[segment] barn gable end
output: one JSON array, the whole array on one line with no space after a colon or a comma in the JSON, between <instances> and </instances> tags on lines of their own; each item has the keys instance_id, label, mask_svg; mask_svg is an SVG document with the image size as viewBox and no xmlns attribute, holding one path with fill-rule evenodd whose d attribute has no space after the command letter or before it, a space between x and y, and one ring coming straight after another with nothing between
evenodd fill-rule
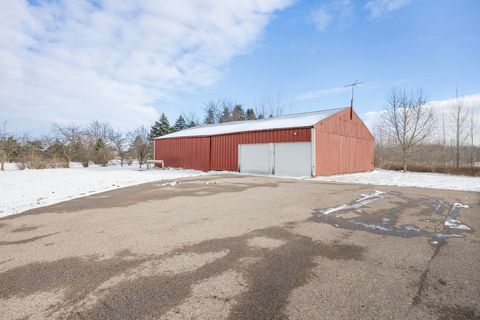
<instances>
[{"instance_id":1,"label":"barn gable end","mask_svg":"<svg viewBox=\"0 0 480 320\"><path fill-rule=\"evenodd\" d=\"M315 141L316 175L330 175L335 174L357 172L373 170L374 166L374 138L366 126L356 113L352 111L352 119L350 119L350 109L346 109L321 121L314 126L315 130Z\"/></svg>"}]
</instances>

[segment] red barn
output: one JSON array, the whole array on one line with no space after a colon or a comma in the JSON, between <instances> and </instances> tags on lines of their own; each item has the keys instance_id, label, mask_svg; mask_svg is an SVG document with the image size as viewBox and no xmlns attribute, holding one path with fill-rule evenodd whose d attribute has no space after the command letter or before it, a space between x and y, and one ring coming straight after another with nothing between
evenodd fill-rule
<instances>
[{"instance_id":1,"label":"red barn","mask_svg":"<svg viewBox=\"0 0 480 320\"><path fill-rule=\"evenodd\" d=\"M372 170L374 165L374 138L366 126L355 112L350 107L287 115L258 120L232 122L194 127L156 138L154 142L154 160L164 160L165 166L193 169L205 171L238 171L247 173L268 174L283 176L313 176L365 171Z\"/></svg>"}]
</instances>

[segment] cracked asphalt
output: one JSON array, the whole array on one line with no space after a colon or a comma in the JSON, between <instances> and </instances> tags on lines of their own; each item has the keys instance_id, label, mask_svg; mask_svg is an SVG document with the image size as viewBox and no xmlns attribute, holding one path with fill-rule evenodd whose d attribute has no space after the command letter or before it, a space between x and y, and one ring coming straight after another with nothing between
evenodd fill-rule
<instances>
[{"instance_id":1,"label":"cracked asphalt","mask_svg":"<svg viewBox=\"0 0 480 320\"><path fill-rule=\"evenodd\" d=\"M151 183L116 190L28 211L22 214L0 219L0 319L480 319L480 198L478 193L423 189L341 184L258 177L220 175L177 180L177 184Z\"/></svg>"}]
</instances>

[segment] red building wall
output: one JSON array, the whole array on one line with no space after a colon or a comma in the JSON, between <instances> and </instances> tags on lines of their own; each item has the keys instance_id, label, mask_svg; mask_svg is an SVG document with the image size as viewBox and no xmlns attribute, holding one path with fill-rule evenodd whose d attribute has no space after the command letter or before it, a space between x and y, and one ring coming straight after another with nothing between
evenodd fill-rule
<instances>
[{"instance_id":1,"label":"red building wall","mask_svg":"<svg viewBox=\"0 0 480 320\"><path fill-rule=\"evenodd\" d=\"M238 144L285 142L300 142L311 141L311 128L296 128L294 129L282 129L259 131L245 132L207 137L193 137L177 138L155 139L155 159L165 161L165 166L170 167L179 167L207 171L211 170L224 171L238 171Z\"/></svg>"},{"instance_id":2,"label":"red building wall","mask_svg":"<svg viewBox=\"0 0 480 320\"><path fill-rule=\"evenodd\" d=\"M204 171L210 171L210 137L187 137L183 138L159 139L155 140L155 159L160 160L164 160L166 167L172 167L194 169Z\"/></svg>"},{"instance_id":3,"label":"red building wall","mask_svg":"<svg viewBox=\"0 0 480 320\"><path fill-rule=\"evenodd\" d=\"M315 125L316 163L316 175L326 175L374 170L374 146L375 142L373 136L365 125L355 112L352 113L352 118L350 121L350 109L347 109L320 122Z\"/></svg>"},{"instance_id":4,"label":"red building wall","mask_svg":"<svg viewBox=\"0 0 480 320\"><path fill-rule=\"evenodd\" d=\"M300 142L311 141L311 128L296 128L294 129L281 129L262 131L247 132L223 135L213 136L211 138L211 163L210 161L211 170L215 170L238 171L238 145L241 144L266 143L285 142Z\"/></svg>"},{"instance_id":5,"label":"red building wall","mask_svg":"<svg viewBox=\"0 0 480 320\"><path fill-rule=\"evenodd\" d=\"M238 171L238 144L289 142L306 142L311 141L311 127L307 128L281 129L237 133L205 137L192 137L159 139L155 140L155 159L164 160L167 167L178 167L206 171L213 170ZM368 129L355 112L352 113L352 117L350 121L350 110L347 109L320 122L315 125L315 169L316 175L325 175L373 170L374 166L374 139Z\"/></svg>"}]
</instances>

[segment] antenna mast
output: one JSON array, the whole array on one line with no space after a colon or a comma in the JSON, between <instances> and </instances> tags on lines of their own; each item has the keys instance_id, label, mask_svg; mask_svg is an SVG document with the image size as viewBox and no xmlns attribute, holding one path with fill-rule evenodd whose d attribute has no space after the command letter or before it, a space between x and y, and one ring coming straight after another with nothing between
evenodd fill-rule
<instances>
[{"instance_id":1,"label":"antenna mast","mask_svg":"<svg viewBox=\"0 0 480 320\"><path fill-rule=\"evenodd\" d=\"M354 88L355 88L360 84L362 84L362 82L356 81L350 84L345 85L344 87L351 87L351 107L353 107L354 95Z\"/></svg>"},{"instance_id":2,"label":"antenna mast","mask_svg":"<svg viewBox=\"0 0 480 320\"><path fill-rule=\"evenodd\" d=\"M350 113L350 119L351 121L353 116L353 112L354 94L354 88L355 88L360 84L362 84L362 82L359 82L358 80L350 84L345 85L344 87L351 87L351 96Z\"/></svg>"}]
</instances>

